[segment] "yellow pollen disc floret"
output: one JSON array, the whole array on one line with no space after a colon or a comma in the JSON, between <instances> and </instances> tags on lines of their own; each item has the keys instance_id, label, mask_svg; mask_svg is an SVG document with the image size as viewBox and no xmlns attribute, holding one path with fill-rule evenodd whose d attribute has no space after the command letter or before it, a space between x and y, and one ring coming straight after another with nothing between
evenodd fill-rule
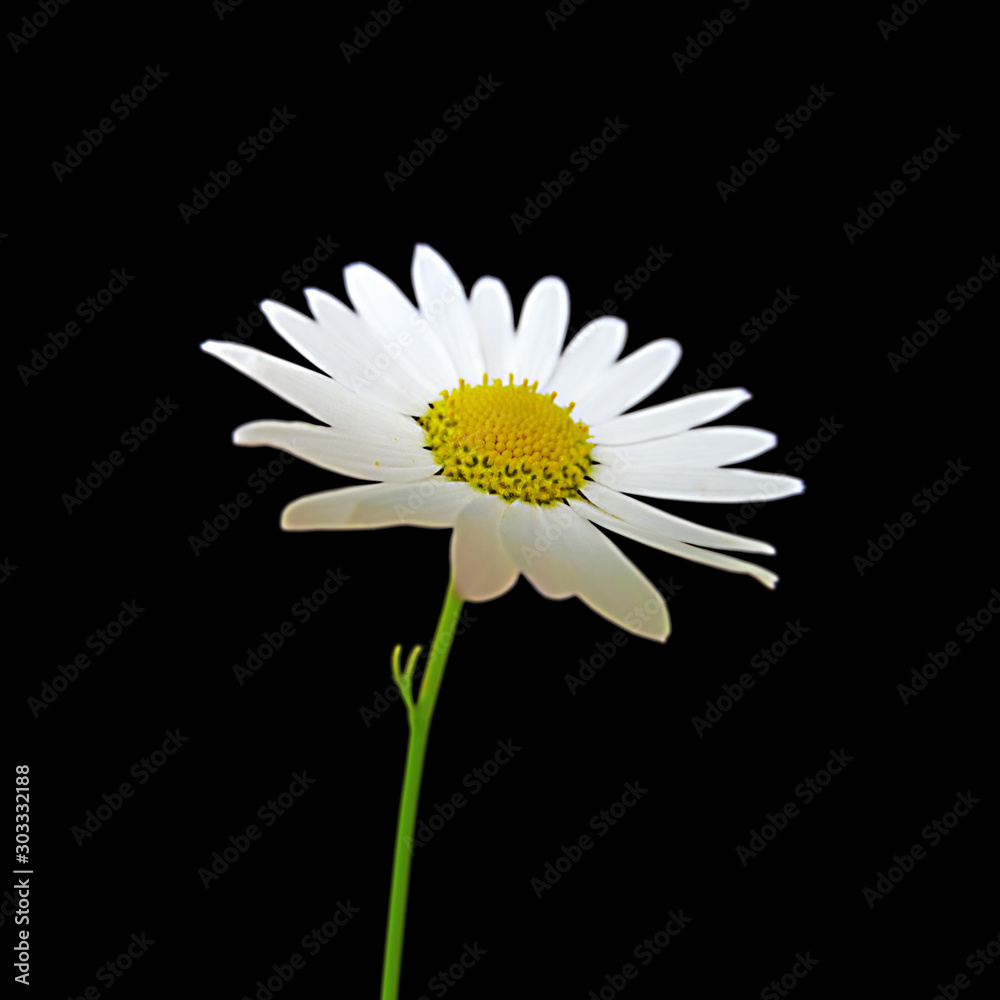
<instances>
[{"instance_id":1,"label":"yellow pollen disc floret","mask_svg":"<svg viewBox=\"0 0 1000 1000\"><path fill-rule=\"evenodd\" d=\"M554 402L556 393L538 394L538 383L514 385L512 373L506 385L497 377L491 383L485 373L481 384L471 385L460 379L458 388L441 392L442 401L434 402L418 422L425 431L428 447L446 479L462 481L483 492L497 495L508 503L516 500L541 505L555 504L569 498L582 499L578 492L591 468L589 426L571 418L574 402L563 408Z\"/></svg>"}]
</instances>

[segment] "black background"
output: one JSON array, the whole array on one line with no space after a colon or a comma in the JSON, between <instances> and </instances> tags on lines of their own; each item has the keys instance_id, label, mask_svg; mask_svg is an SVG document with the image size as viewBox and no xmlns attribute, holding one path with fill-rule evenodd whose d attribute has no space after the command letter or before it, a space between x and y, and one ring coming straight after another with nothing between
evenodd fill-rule
<instances>
[{"instance_id":1,"label":"black background","mask_svg":"<svg viewBox=\"0 0 1000 1000\"><path fill-rule=\"evenodd\" d=\"M307 958L281 996L377 995L406 724L399 703L372 717L390 683L389 649L430 640L449 572L446 530L283 534L279 511L295 497L351 482L297 460L258 493L247 482L278 453L232 447L231 429L254 418L299 419L298 411L197 349L202 340L229 338L275 288L305 311L289 279L322 238L339 245L307 281L343 298L342 267L360 259L384 271L409 293L412 245L427 241L449 260L468 289L484 273L504 279L516 304L547 273L567 280L577 329L607 301L630 324L627 351L661 336L677 337L686 352L675 374L646 404L673 398L700 377L755 394L731 419L777 432L780 445L752 467L802 475L806 494L758 509L665 503L690 519L763 537L776 546L777 591L622 540L621 547L652 580L670 583L673 633L665 645L632 638L575 694L567 683L616 631L577 601L546 602L523 580L500 601L471 606L448 667L431 738L420 818L463 791L467 804L415 855L401 996L442 996L433 978L475 943L486 953L447 995L609 997L625 963L638 966L626 996L760 996L807 952L816 961L794 996L897 995L928 998L965 971L973 996L996 992L1000 968L966 969L966 956L997 940L996 623L956 636L996 589L992 345L1000 287L988 281L960 311L946 297L997 251L991 67L976 7L926 3L886 38L877 23L894 9L752 3L680 73L674 58L721 8L701 3L666 12L593 0L550 22L544 4L514 10L406 2L362 49L344 51L371 16L367 5L192 4L182 8L68 3L47 21L27 1L6 17L5 81L16 100L6 123L8 180L2 244L7 286L5 607L15 763L31 765L31 981L37 995L250 996L296 951ZM207 889L199 873L303 770L316 783ZM649 791L540 898L532 885L632 782ZM44 709L32 702L126 601L145 610ZM38 372L31 360L119 268L135 277ZM242 686L232 668L286 620L296 633ZM906 705L896 687L950 641L961 653ZM771 136L781 148L725 200L716 185ZM907 191L852 242L843 228L896 179ZM749 671L757 683L701 735L691 721ZM196 555L190 539L242 491L253 503ZM916 843L928 853L881 901L862 895ZM921 834L963 793L982 801L934 847ZM392 190L385 175L438 127L448 139ZM575 180L520 233L512 219L566 168ZM755 858L736 854L787 801L800 811ZM129 771L177 729L187 742L143 785ZM109 989L96 974L141 933L154 943ZM645 966L632 953L680 910L691 923ZM800 298L753 344L740 328L770 306L778 288ZM314 956L300 942L348 901L360 911ZM290 609L334 570L345 582L307 624ZM123 121L110 108L151 66L168 74ZM462 779L494 754L500 740L521 748L475 796ZM903 365L888 356L942 307L950 320ZM116 448L126 461L69 511L66 495ZM231 159L243 168L196 216L179 210ZM809 804L795 790L837 751L852 759ZM120 441L161 399L177 409L132 453ZM601 133L607 117L628 126L582 173L569 158ZM489 75L500 86L455 130L442 117ZM135 793L89 837L72 832L127 780ZM105 117L115 128L68 173L52 167ZM809 630L761 677L750 659L781 639L791 621ZM276 107L295 117L250 163L238 147L268 125ZM960 136L917 181L903 170L941 131ZM831 95L789 139L775 125L821 86ZM855 562L906 511L916 520L876 563ZM673 256L626 298L615 284L645 265L651 247ZM298 361L266 323L246 343ZM952 463L969 468L933 502L920 500ZM840 429L806 461L796 459L827 419ZM735 341L746 353L712 372ZM43 25L25 39L20 17Z\"/></svg>"}]
</instances>

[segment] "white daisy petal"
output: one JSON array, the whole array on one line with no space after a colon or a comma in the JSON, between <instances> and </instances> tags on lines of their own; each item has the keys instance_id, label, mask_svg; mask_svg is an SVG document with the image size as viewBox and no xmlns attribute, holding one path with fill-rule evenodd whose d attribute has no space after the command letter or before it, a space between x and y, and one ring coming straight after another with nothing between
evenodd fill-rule
<instances>
[{"instance_id":1,"label":"white daisy petal","mask_svg":"<svg viewBox=\"0 0 1000 1000\"><path fill-rule=\"evenodd\" d=\"M615 364L598 378L576 402L579 416L589 424L596 424L616 416L654 392L669 376L677 365L681 355L680 345L675 340L661 339L647 344Z\"/></svg>"},{"instance_id":2,"label":"white daisy petal","mask_svg":"<svg viewBox=\"0 0 1000 1000\"><path fill-rule=\"evenodd\" d=\"M551 377L543 385L545 392L555 390L558 394L560 405L565 405L580 398L590 387L618 358L625 344L627 333L627 324L618 318L605 316L594 320L577 333L562 354Z\"/></svg>"},{"instance_id":3,"label":"white daisy petal","mask_svg":"<svg viewBox=\"0 0 1000 1000\"><path fill-rule=\"evenodd\" d=\"M569 295L565 283L558 277L546 277L537 282L528 293L520 314L515 342L514 371L516 383L526 376L531 384L536 380L543 385L552 373L559 358L559 352L565 338L569 316Z\"/></svg>"},{"instance_id":4,"label":"white daisy petal","mask_svg":"<svg viewBox=\"0 0 1000 1000\"><path fill-rule=\"evenodd\" d=\"M412 265L412 277L415 294L422 313L437 333L451 356L457 375L471 382L479 382L486 369L480 340L463 286L450 266L439 254L427 245L419 244L415 249Z\"/></svg>"},{"instance_id":5,"label":"white daisy petal","mask_svg":"<svg viewBox=\"0 0 1000 1000\"><path fill-rule=\"evenodd\" d=\"M475 324L481 339L484 356L484 371L492 377L498 377L506 380L507 374L513 370L514 344L513 312L509 294L504 284L496 278L483 277L476 282L470 294L470 304Z\"/></svg>"},{"instance_id":6,"label":"white daisy petal","mask_svg":"<svg viewBox=\"0 0 1000 1000\"><path fill-rule=\"evenodd\" d=\"M323 303L324 322L314 320L276 301L266 300L259 306L272 327L299 353L339 382L373 401L402 413L419 414L425 412L430 400L425 398L420 383L411 378L397 366L376 367L381 349L365 324L358 316L329 295ZM317 310L313 297L310 301L315 314ZM336 303L343 312L338 312L332 303Z\"/></svg>"},{"instance_id":7,"label":"white daisy petal","mask_svg":"<svg viewBox=\"0 0 1000 1000\"><path fill-rule=\"evenodd\" d=\"M603 444L616 444L637 442L679 433L721 417L751 398L751 394L741 388L696 393L591 425L591 435L596 442Z\"/></svg>"},{"instance_id":8,"label":"white daisy petal","mask_svg":"<svg viewBox=\"0 0 1000 1000\"><path fill-rule=\"evenodd\" d=\"M628 523L607 513L591 504L574 500L569 503L580 515L607 529L639 542L680 557L727 571L751 575L772 590L779 577L771 571L731 556L668 539L657 533Z\"/></svg>"},{"instance_id":9,"label":"white daisy petal","mask_svg":"<svg viewBox=\"0 0 1000 1000\"><path fill-rule=\"evenodd\" d=\"M624 445L596 445L591 452L595 461L620 467L649 468L671 467L674 471L685 468L706 468L730 465L749 460L775 447L777 438L772 434L755 428L728 426L717 426L696 429L657 439Z\"/></svg>"},{"instance_id":10,"label":"white daisy petal","mask_svg":"<svg viewBox=\"0 0 1000 1000\"><path fill-rule=\"evenodd\" d=\"M590 475L593 480L622 492L675 500L718 503L740 503L773 500L795 495L803 491L804 485L801 480L782 474L740 469L694 469L658 470L632 466L618 469L609 464L593 466Z\"/></svg>"},{"instance_id":11,"label":"white daisy petal","mask_svg":"<svg viewBox=\"0 0 1000 1000\"><path fill-rule=\"evenodd\" d=\"M397 363L419 381L431 401L442 389L458 383L450 352L440 340L435 329L402 292L386 275L364 263L353 263L343 271L346 290L357 312L372 330L386 352L401 348Z\"/></svg>"},{"instance_id":12,"label":"white daisy petal","mask_svg":"<svg viewBox=\"0 0 1000 1000\"><path fill-rule=\"evenodd\" d=\"M401 366L388 363L405 354L407 360L421 371L421 384L451 385L455 377L454 368L447 352L425 320L406 298L396 289L403 302L398 332L386 342L356 313L335 297L315 288L303 290L313 314L323 327L338 334L345 341L349 341L354 355L371 365L380 373L378 378L395 377ZM363 375L370 380L373 376L370 368ZM405 377L412 379L408 371Z\"/></svg>"},{"instance_id":13,"label":"white daisy petal","mask_svg":"<svg viewBox=\"0 0 1000 1000\"><path fill-rule=\"evenodd\" d=\"M507 592L517 581L520 571L503 546L500 533L500 525L508 505L498 497L470 489L475 495L458 513L451 539L451 564L453 568L455 594L462 600L480 602L491 600Z\"/></svg>"},{"instance_id":14,"label":"white daisy petal","mask_svg":"<svg viewBox=\"0 0 1000 1000\"><path fill-rule=\"evenodd\" d=\"M375 334L371 327L353 310L334 296L318 288L311 287L303 290L311 311L317 323L342 346L346 352L358 358L364 358L372 349L381 347L381 341Z\"/></svg>"},{"instance_id":15,"label":"white daisy petal","mask_svg":"<svg viewBox=\"0 0 1000 1000\"><path fill-rule=\"evenodd\" d=\"M364 398L327 376L265 353L255 348L219 341L206 341L200 347L265 387L278 396L317 419L346 431L354 427L357 433L366 433L369 427L376 434L380 427L402 428L415 422L378 403Z\"/></svg>"},{"instance_id":16,"label":"white daisy petal","mask_svg":"<svg viewBox=\"0 0 1000 1000\"><path fill-rule=\"evenodd\" d=\"M341 488L300 497L284 508L280 526L287 530L343 530L372 529L405 525L438 528L452 527L459 512L475 495L475 491L463 483L444 480L439 475L414 482L366 484Z\"/></svg>"},{"instance_id":17,"label":"white daisy petal","mask_svg":"<svg viewBox=\"0 0 1000 1000\"><path fill-rule=\"evenodd\" d=\"M573 570L568 561L553 557L543 561L542 556L551 552L554 544L574 523L574 513L563 505L544 507L533 504L515 502L508 505L501 526L501 535L505 548L520 570L545 597L560 600L574 596Z\"/></svg>"},{"instance_id":18,"label":"white daisy petal","mask_svg":"<svg viewBox=\"0 0 1000 1000\"><path fill-rule=\"evenodd\" d=\"M244 446L268 446L277 448L322 468L359 479L379 481L412 481L434 475L438 468L429 451L413 442L384 436L359 435L354 432L301 422L260 420L240 426L233 433L233 444Z\"/></svg>"},{"instance_id":19,"label":"white daisy petal","mask_svg":"<svg viewBox=\"0 0 1000 1000\"><path fill-rule=\"evenodd\" d=\"M550 276L537 281L525 298L516 328L508 290L498 278L480 277L468 297L454 269L430 246L416 245L411 270L416 306L386 275L360 262L343 271L352 308L315 287L304 290L313 318L273 301L261 305L275 331L325 375L238 344L208 340L202 347L324 424L263 419L238 427L232 438L238 445L275 447L328 470L372 482L298 498L283 511L282 526L290 530L373 528L402 524L452 528L451 559L456 591L464 601L489 601L508 591L522 572L543 596L555 600L577 596L592 609L629 632L663 641L671 628L663 596L604 532L612 532L688 560L755 577L771 588L778 578L771 571L733 557L725 550L775 554L769 543L698 525L629 495L711 503L756 502L800 494L804 483L788 475L725 467L745 462L776 446L774 434L750 426L701 426L726 414L751 397L741 388L702 392L626 414L657 389L676 367L682 351L675 340L659 339L621 359L628 328L618 317L599 316L563 349L569 315L569 293L562 279ZM593 463L573 501L539 506L538 497L569 495L573 484L565 467L539 465L569 446L564 407L573 402L573 422L586 422ZM445 477L429 449L455 446L473 468L481 461L496 495ZM519 456L518 466L488 462L483 448ZM513 371L516 387L481 386L483 374L504 380ZM426 431L412 418L443 413ZM539 386L537 396L519 387L524 379ZM445 393L449 411L429 409ZM469 391L447 396L464 378Z\"/></svg>"},{"instance_id":20,"label":"white daisy petal","mask_svg":"<svg viewBox=\"0 0 1000 1000\"><path fill-rule=\"evenodd\" d=\"M598 507L638 529L651 532L665 539L703 546L759 553L771 555L775 554L774 547L763 541L737 535L706 527L675 516L641 501L595 482L588 481L581 490L585 497Z\"/></svg>"},{"instance_id":21,"label":"white daisy petal","mask_svg":"<svg viewBox=\"0 0 1000 1000\"><path fill-rule=\"evenodd\" d=\"M261 310L272 327L300 354L331 377L335 377L348 350L337 336L331 336L331 332L315 320L279 302L267 299L260 303ZM348 313L357 325L361 323L353 313Z\"/></svg>"},{"instance_id":22,"label":"white daisy petal","mask_svg":"<svg viewBox=\"0 0 1000 1000\"><path fill-rule=\"evenodd\" d=\"M565 505L542 507L516 502L509 505L500 527L508 553L542 596L557 600L576 595L591 609L629 632L661 641L665 641L670 629L668 613L662 595L609 538Z\"/></svg>"}]
</instances>

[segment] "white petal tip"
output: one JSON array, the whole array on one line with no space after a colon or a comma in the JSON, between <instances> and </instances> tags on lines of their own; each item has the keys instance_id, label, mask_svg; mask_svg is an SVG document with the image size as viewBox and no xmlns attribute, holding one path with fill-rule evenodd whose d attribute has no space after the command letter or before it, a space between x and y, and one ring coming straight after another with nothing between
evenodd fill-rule
<instances>
[{"instance_id":1,"label":"white petal tip","mask_svg":"<svg viewBox=\"0 0 1000 1000\"><path fill-rule=\"evenodd\" d=\"M223 360L232 365L236 362L251 364L253 359L260 353L245 345L229 341L217 341L213 340L204 342L201 346L206 352Z\"/></svg>"},{"instance_id":2,"label":"white petal tip","mask_svg":"<svg viewBox=\"0 0 1000 1000\"><path fill-rule=\"evenodd\" d=\"M636 632L639 637L664 644L671 633L672 629L672 625L669 619L662 626L654 631Z\"/></svg>"},{"instance_id":3,"label":"white petal tip","mask_svg":"<svg viewBox=\"0 0 1000 1000\"><path fill-rule=\"evenodd\" d=\"M441 256L433 247L426 243L417 243L414 247L414 260L425 257L437 259L443 259Z\"/></svg>"},{"instance_id":4,"label":"white petal tip","mask_svg":"<svg viewBox=\"0 0 1000 1000\"><path fill-rule=\"evenodd\" d=\"M287 505L282 511L280 517L280 526L283 531L296 531L317 530L322 526L316 523L314 519L309 516L309 505L301 502L301 498Z\"/></svg>"},{"instance_id":5,"label":"white petal tip","mask_svg":"<svg viewBox=\"0 0 1000 1000\"><path fill-rule=\"evenodd\" d=\"M671 633L671 628L668 622L665 628L654 631L636 631L634 632L638 637L664 644Z\"/></svg>"},{"instance_id":6,"label":"white petal tip","mask_svg":"<svg viewBox=\"0 0 1000 1000\"><path fill-rule=\"evenodd\" d=\"M240 446L256 446L262 443L256 435L253 424L246 424L235 428L232 433L232 444Z\"/></svg>"},{"instance_id":7,"label":"white petal tip","mask_svg":"<svg viewBox=\"0 0 1000 1000\"><path fill-rule=\"evenodd\" d=\"M411 270L415 270L425 265L436 267L450 275L454 274L453 268L441 254L428 244L424 243L417 243L414 248Z\"/></svg>"}]
</instances>

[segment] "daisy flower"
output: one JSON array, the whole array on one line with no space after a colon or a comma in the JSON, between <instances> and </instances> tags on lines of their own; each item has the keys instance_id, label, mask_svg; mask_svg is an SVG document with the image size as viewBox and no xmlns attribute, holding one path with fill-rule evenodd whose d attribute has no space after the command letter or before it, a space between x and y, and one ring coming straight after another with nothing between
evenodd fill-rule
<instances>
[{"instance_id":1,"label":"daisy flower","mask_svg":"<svg viewBox=\"0 0 1000 1000\"><path fill-rule=\"evenodd\" d=\"M621 358L628 328L623 320L605 315L586 325L563 350L569 316L569 294L561 278L544 277L529 291L515 324L510 295L498 278L480 277L468 295L449 263L427 245L417 245L411 266L416 307L388 277L365 263L351 264L343 273L352 308L315 287L305 290L312 318L272 300L260 306L275 331L320 371L301 367L245 345L209 340L202 347L320 422L261 420L242 425L232 435L236 445L274 447L335 473L369 482L302 497L284 508L281 525L288 530L369 529L402 525L450 528L453 592L462 601L483 602L499 597L523 574L546 599L577 597L597 613L629 632L664 642L671 628L663 596L605 532L614 533L675 556L754 578L772 588L777 575L727 552L775 554L768 543L695 524L634 497L728 504L777 499L802 492L802 481L785 475L727 468L773 449L777 439L767 431L745 426L699 426L723 416L751 397L741 388L707 391L626 413L660 387L677 366L682 350L673 339L658 339Z\"/></svg>"}]
</instances>

